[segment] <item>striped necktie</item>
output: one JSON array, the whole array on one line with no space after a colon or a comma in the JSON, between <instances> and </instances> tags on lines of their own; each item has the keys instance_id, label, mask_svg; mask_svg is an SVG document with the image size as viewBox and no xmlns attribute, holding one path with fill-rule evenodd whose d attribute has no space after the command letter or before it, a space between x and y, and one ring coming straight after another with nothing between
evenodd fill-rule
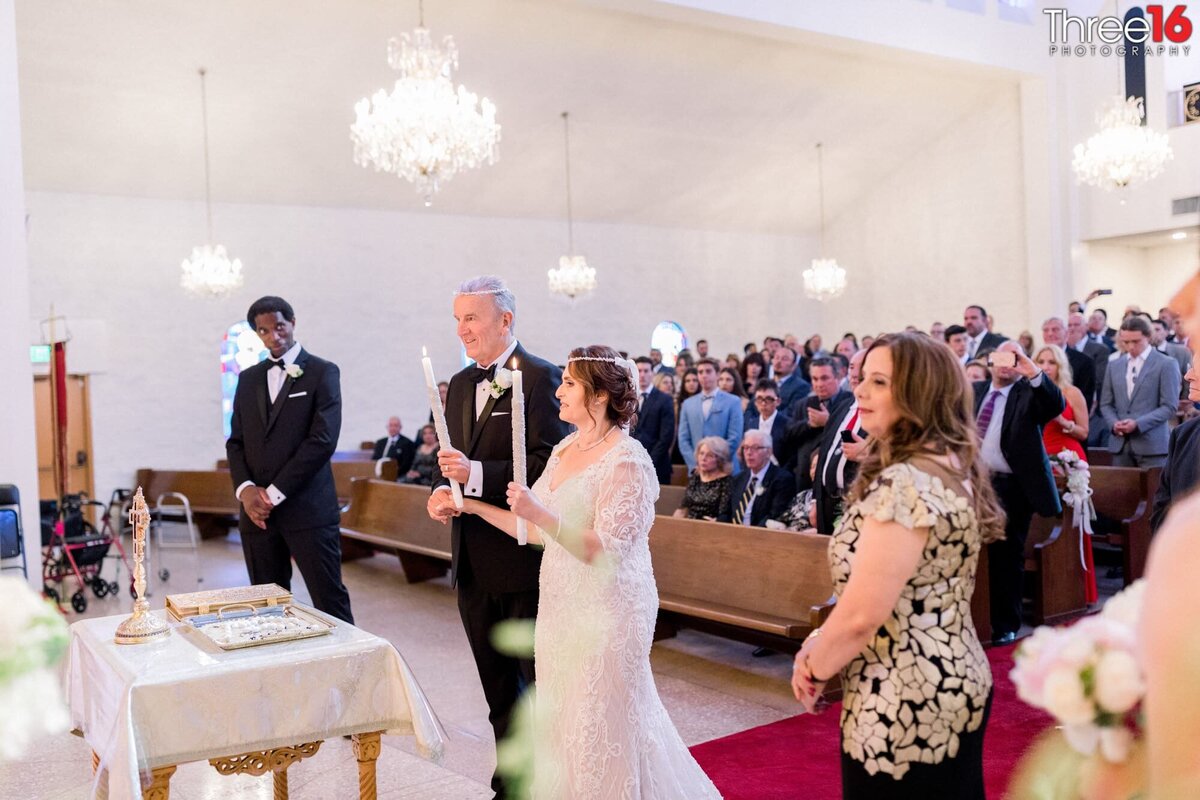
<instances>
[{"instance_id":1,"label":"striped necktie","mask_svg":"<svg viewBox=\"0 0 1200 800\"><path fill-rule=\"evenodd\" d=\"M754 496L757 485L757 479L752 475L746 489L741 498L736 512L733 519L733 524L742 526L746 511Z\"/></svg>"},{"instance_id":2,"label":"striped necktie","mask_svg":"<svg viewBox=\"0 0 1200 800\"><path fill-rule=\"evenodd\" d=\"M994 412L996 401L1001 393L999 390L993 390L988 396L982 408L977 421L977 428L979 437L981 441L985 439Z\"/></svg>"}]
</instances>

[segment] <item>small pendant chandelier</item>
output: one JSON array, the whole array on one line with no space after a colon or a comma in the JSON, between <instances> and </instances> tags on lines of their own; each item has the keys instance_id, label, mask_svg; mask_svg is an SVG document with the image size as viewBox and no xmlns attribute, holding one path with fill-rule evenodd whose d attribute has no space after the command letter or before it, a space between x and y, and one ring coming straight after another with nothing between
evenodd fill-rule
<instances>
[{"instance_id":1,"label":"small pendant chandelier","mask_svg":"<svg viewBox=\"0 0 1200 800\"><path fill-rule=\"evenodd\" d=\"M838 265L836 259L821 257L813 260L809 269L804 270L802 277L806 294L809 298L824 302L840 296L846 288L846 271ZM816 143L817 154L820 215L820 254L824 256L824 235L825 229L822 148L822 143Z\"/></svg>"},{"instance_id":2,"label":"small pendant chandelier","mask_svg":"<svg viewBox=\"0 0 1200 800\"><path fill-rule=\"evenodd\" d=\"M558 267L548 270L549 288L552 293L563 295L571 300L595 290L596 285L596 270L588 265L584 256L575 253L573 242L573 221L571 197L568 112L564 111L561 115L564 123L564 141L565 145L568 253L560 257Z\"/></svg>"},{"instance_id":3,"label":"small pendant chandelier","mask_svg":"<svg viewBox=\"0 0 1200 800\"><path fill-rule=\"evenodd\" d=\"M224 296L243 285L242 266L240 259L229 259L224 245L214 244L211 202L211 189L209 143L206 92L206 69L202 67L198 70L201 86L205 179L205 194L208 243L194 248L190 257L181 262L181 287L195 295L215 298Z\"/></svg>"}]
</instances>

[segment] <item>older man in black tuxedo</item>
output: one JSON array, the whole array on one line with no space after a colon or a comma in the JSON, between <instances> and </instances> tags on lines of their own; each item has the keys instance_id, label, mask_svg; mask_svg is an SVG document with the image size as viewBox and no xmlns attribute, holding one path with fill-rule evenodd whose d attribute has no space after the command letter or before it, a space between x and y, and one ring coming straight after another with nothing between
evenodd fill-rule
<instances>
[{"instance_id":1,"label":"older man in black tuxedo","mask_svg":"<svg viewBox=\"0 0 1200 800\"><path fill-rule=\"evenodd\" d=\"M635 359L639 378L639 408L636 423L631 434L644 446L651 458L659 483L665 486L671 482L671 450L675 435L675 415L673 398L653 386L654 366L650 358L643 356Z\"/></svg>"},{"instance_id":2,"label":"older man in black tuxedo","mask_svg":"<svg viewBox=\"0 0 1200 800\"><path fill-rule=\"evenodd\" d=\"M1022 351L1016 342L1005 342L995 351L992 382L982 381L974 384L977 427L981 443L980 456L991 469L993 486L1007 517L1004 539L988 545L993 641L1002 644L1014 641L1021 626L1024 559L1024 547L1033 513L1054 517L1061 513L1061 503L1042 440L1043 427L1064 411L1065 401L1061 392ZM1001 360L1015 358L1015 366L1000 365Z\"/></svg>"},{"instance_id":3,"label":"older man in black tuxedo","mask_svg":"<svg viewBox=\"0 0 1200 800\"><path fill-rule=\"evenodd\" d=\"M567 426L559 418L559 404L555 394L561 383L561 371L549 362L527 352L515 339L515 297L499 277L484 276L463 282L455 296L454 309L458 336L468 356L477 362L452 377L447 396L446 413L452 447L441 449L428 509L431 518L444 523L452 519L452 582L457 588L460 613L489 708L489 718L497 743L506 736L513 707L522 691L534 681L534 662L499 653L490 640L495 624L510 619L536 618L541 550L520 544L476 515L456 516L447 478L463 485L463 494L506 509L507 484L513 480L511 369L522 370L526 415L527 481L531 486L543 472L553 447L567 434ZM510 790L497 773L491 780L498 797L510 797Z\"/></svg>"},{"instance_id":4,"label":"older man in black tuxedo","mask_svg":"<svg viewBox=\"0 0 1200 800\"><path fill-rule=\"evenodd\" d=\"M353 622L349 597L341 576L339 510L330 462L337 445L341 422L340 372L337 366L304 350L294 339L295 313L284 299L268 295L254 302L246 315L271 357L241 373L234 397L230 437L225 444L235 493L242 507L238 525L251 584L274 583L291 590L292 560L296 561L316 608L348 622Z\"/></svg>"}]
</instances>

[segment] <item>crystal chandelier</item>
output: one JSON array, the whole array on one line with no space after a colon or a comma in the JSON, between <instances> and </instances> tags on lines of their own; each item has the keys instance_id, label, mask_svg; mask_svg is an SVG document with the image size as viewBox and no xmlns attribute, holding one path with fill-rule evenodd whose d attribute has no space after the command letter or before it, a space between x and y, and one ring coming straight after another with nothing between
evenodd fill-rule
<instances>
[{"instance_id":1,"label":"crystal chandelier","mask_svg":"<svg viewBox=\"0 0 1200 800\"><path fill-rule=\"evenodd\" d=\"M558 267L548 270L549 288L552 293L564 295L572 300L595 289L596 285L596 270L588 265L584 256L574 254L573 237L573 221L571 197L568 111L561 114L564 122L564 139L565 147L568 248L568 254L560 257Z\"/></svg>"},{"instance_id":2,"label":"crystal chandelier","mask_svg":"<svg viewBox=\"0 0 1200 800\"><path fill-rule=\"evenodd\" d=\"M1107 191L1123 188L1136 181L1148 181L1162 173L1165 163L1174 156L1167 136L1144 125L1144 101L1136 97L1115 97L1096 115L1100 130L1083 143L1075 146L1072 166L1080 182L1103 188Z\"/></svg>"},{"instance_id":3,"label":"crystal chandelier","mask_svg":"<svg viewBox=\"0 0 1200 800\"><path fill-rule=\"evenodd\" d=\"M224 245L213 245L213 235L208 125L206 93L206 69L199 68L201 88L205 176L205 191L208 243L194 248L190 257L181 262L181 285L185 290L201 296L220 297L243 285L242 266L240 259L229 259Z\"/></svg>"},{"instance_id":4,"label":"crystal chandelier","mask_svg":"<svg viewBox=\"0 0 1200 800\"><path fill-rule=\"evenodd\" d=\"M813 260L810 268L803 271L802 277L806 294L809 298L824 302L840 296L846 288L846 271L838 265L835 258L818 258ZM820 217L820 252L824 255L824 234L825 228L824 209L822 143L816 143L817 152Z\"/></svg>"},{"instance_id":5,"label":"crystal chandelier","mask_svg":"<svg viewBox=\"0 0 1200 800\"><path fill-rule=\"evenodd\" d=\"M390 94L382 89L355 104L356 120L351 128L355 164L390 173L413 183L428 207L443 184L462 171L496 162L501 129L495 120L496 108L490 101L452 83L452 74L458 67L458 52L451 36L444 37L440 47L434 44L429 30L425 28L421 2L419 28L388 41L388 64L401 74Z\"/></svg>"}]
</instances>

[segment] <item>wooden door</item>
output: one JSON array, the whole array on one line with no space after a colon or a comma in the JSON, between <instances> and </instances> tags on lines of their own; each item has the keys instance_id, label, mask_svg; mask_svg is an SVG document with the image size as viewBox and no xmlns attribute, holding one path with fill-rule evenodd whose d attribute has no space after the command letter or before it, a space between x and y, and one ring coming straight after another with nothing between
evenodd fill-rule
<instances>
[{"instance_id":1,"label":"wooden door","mask_svg":"<svg viewBox=\"0 0 1200 800\"><path fill-rule=\"evenodd\" d=\"M72 493L86 492L91 497L95 498L92 465L92 443L90 425L90 410L88 376L68 375L67 380L67 437L68 491ZM52 413L49 376L36 376L34 383L40 499L57 499L57 492L54 481Z\"/></svg>"}]
</instances>

